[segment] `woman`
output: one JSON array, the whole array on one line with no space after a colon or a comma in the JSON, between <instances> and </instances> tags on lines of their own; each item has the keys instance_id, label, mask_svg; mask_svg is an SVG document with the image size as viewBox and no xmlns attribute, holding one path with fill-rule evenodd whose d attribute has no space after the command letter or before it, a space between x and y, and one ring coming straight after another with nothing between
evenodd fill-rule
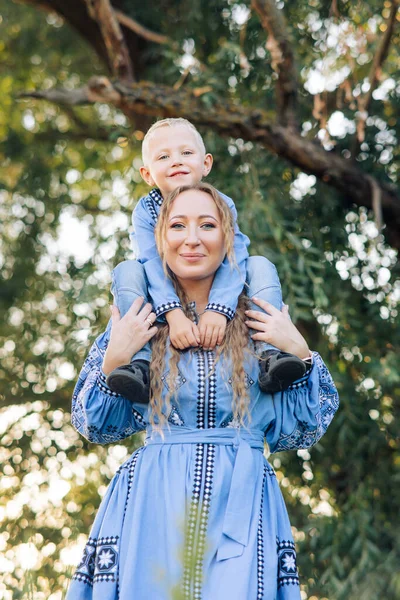
<instances>
[{"instance_id":1,"label":"woman","mask_svg":"<svg viewBox=\"0 0 400 600\"><path fill-rule=\"evenodd\" d=\"M249 343L248 326L257 331L251 338L268 342L303 359L311 356L308 346L287 315L254 298L254 302L270 314L247 310L246 297L240 297L236 316L229 322L224 343L216 353L199 348L180 352L169 346L167 327L154 328L155 316L148 303L140 309L141 299L137 300L122 320L114 308L111 326L96 340L83 367L73 398L72 423L90 442L109 443L146 429L146 444L134 453L116 473L102 502L81 561L71 583L68 600L173 600L300 600L294 543L285 507L273 469L263 457L264 436L272 452L309 447L316 443L326 430L338 406L337 393L328 370L317 353L312 353L312 363L305 376L283 392L271 395L261 393L257 385L258 363ZM204 183L190 188L179 188L163 204L156 232L157 249L187 311L195 321L205 308L214 275L226 254L234 269L232 215L214 188ZM150 406L132 403L108 389L104 378L116 367L126 363L153 336L151 397Z\"/></svg>"}]
</instances>

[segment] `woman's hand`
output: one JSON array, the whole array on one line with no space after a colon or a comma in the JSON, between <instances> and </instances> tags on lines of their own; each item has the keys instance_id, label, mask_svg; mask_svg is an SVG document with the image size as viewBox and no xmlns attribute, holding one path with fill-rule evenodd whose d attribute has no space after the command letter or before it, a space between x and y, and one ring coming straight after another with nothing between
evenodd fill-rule
<instances>
[{"instance_id":1,"label":"woman's hand","mask_svg":"<svg viewBox=\"0 0 400 600\"><path fill-rule=\"evenodd\" d=\"M281 350L292 354L301 359L306 358L310 356L310 351L304 338L289 318L288 306L284 305L281 312L269 303L259 298L252 298L252 301L265 311L266 313L253 310L246 311L246 316L252 320L245 321L246 325L251 329L258 331L250 337L255 341L262 341L271 344Z\"/></svg>"},{"instance_id":2,"label":"woman's hand","mask_svg":"<svg viewBox=\"0 0 400 600\"><path fill-rule=\"evenodd\" d=\"M145 344L154 336L157 331L157 327L152 325L155 322L156 316L152 311L152 306L148 303L141 308L144 298L138 296L126 314L121 318L117 306L111 306L111 317L112 323L111 327L110 340L103 361L103 371L106 376L114 369L131 361L132 356L142 349Z\"/></svg>"}]
</instances>

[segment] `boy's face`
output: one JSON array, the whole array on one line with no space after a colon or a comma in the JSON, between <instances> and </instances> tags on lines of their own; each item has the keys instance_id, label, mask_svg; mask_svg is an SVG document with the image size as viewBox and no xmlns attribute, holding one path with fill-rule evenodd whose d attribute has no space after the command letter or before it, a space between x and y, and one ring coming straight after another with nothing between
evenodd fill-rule
<instances>
[{"instance_id":1,"label":"boy's face","mask_svg":"<svg viewBox=\"0 0 400 600\"><path fill-rule=\"evenodd\" d=\"M161 127L154 132L149 141L148 148L148 164L140 169L141 175L148 185L159 187L163 198L178 187L186 185L192 185L197 183L210 172L213 160L211 154L205 154L199 144L194 133L185 125Z\"/></svg>"}]
</instances>

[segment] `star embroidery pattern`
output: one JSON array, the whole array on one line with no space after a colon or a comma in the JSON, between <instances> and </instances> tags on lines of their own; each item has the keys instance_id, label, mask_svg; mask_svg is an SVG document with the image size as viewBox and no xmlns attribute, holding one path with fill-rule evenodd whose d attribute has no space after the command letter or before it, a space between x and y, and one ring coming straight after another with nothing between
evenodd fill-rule
<instances>
[{"instance_id":1,"label":"star embroidery pattern","mask_svg":"<svg viewBox=\"0 0 400 600\"><path fill-rule=\"evenodd\" d=\"M283 563L282 568L287 572L295 572L296 570L296 562L294 554L290 552L291 553L286 553L282 555L282 561Z\"/></svg>"},{"instance_id":2,"label":"star embroidery pattern","mask_svg":"<svg viewBox=\"0 0 400 600\"><path fill-rule=\"evenodd\" d=\"M107 569L112 565L114 564L115 558L115 552L110 549L105 549L99 554L98 559L98 565L100 569Z\"/></svg>"}]
</instances>

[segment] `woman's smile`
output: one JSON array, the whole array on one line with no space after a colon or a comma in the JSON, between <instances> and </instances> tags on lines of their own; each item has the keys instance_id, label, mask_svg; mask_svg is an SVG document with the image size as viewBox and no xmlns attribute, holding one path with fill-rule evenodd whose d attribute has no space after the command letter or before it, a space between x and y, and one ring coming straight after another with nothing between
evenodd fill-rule
<instances>
[{"instance_id":1,"label":"woman's smile","mask_svg":"<svg viewBox=\"0 0 400 600\"><path fill-rule=\"evenodd\" d=\"M197 253L181 253L180 256L184 258L186 260L190 262L195 262L205 257L206 256L205 254Z\"/></svg>"}]
</instances>

